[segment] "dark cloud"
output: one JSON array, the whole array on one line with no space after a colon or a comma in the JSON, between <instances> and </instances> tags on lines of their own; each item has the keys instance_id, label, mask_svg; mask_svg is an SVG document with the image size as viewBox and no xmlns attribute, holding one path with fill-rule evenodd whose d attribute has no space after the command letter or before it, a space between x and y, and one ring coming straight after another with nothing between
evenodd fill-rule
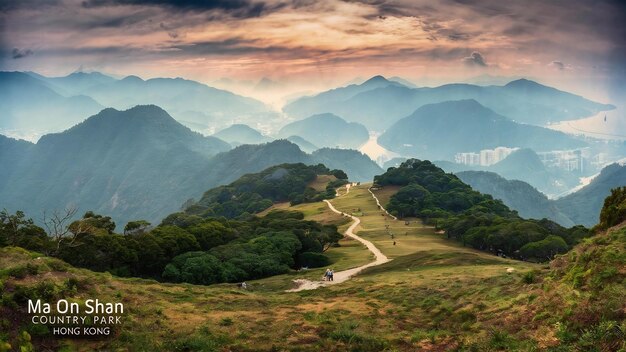
<instances>
[{"instance_id":1,"label":"dark cloud","mask_svg":"<svg viewBox=\"0 0 626 352\"><path fill-rule=\"evenodd\" d=\"M561 61L552 61L549 65L559 70L564 70L566 67L566 65Z\"/></svg>"},{"instance_id":2,"label":"dark cloud","mask_svg":"<svg viewBox=\"0 0 626 352\"><path fill-rule=\"evenodd\" d=\"M168 26L161 22L159 26L160 26L161 29L165 30L170 38L175 39L179 37L179 33Z\"/></svg>"},{"instance_id":3,"label":"dark cloud","mask_svg":"<svg viewBox=\"0 0 626 352\"><path fill-rule=\"evenodd\" d=\"M7 12L22 9L40 9L44 7L55 6L59 4L59 0L0 0L0 12Z\"/></svg>"},{"instance_id":4,"label":"dark cloud","mask_svg":"<svg viewBox=\"0 0 626 352\"><path fill-rule=\"evenodd\" d=\"M29 49L23 49L13 48L11 52L11 55L13 59L19 59L24 58L33 54L33 51Z\"/></svg>"},{"instance_id":5,"label":"dark cloud","mask_svg":"<svg viewBox=\"0 0 626 352\"><path fill-rule=\"evenodd\" d=\"M286 6L286 3L279 3L270 5L263 1L241 0L86 0L82 2L82 6L86 8L94 8L110 6L126 5L149 6L156 6L166 8L172 11L191 12L204 11L219 11L236 18L245 18L258 17L266 13L270 13Z\"/></svg>"},{"instance_id":6,"label":"dark cloud","mask_svg":"<svg viewBox=\"0 0 626 352\"><path fill-rule=\"evenodd\" d=\"M480 52L474 51L469 56L462 59L463 63L469 66L473 66L486 67L488 66L485 61L484 58Z\"/></svg>"}]
</instances>

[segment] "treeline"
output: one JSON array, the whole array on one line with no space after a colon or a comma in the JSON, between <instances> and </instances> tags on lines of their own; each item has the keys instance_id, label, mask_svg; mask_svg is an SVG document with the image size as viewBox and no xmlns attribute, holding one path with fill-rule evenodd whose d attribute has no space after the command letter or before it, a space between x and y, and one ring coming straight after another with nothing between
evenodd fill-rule
<instances>
[{"instance_id":1,"label":"treeline","mask_svg":"<svg viewBox=\"0 0 626 352\"><path fill-rule=\"evenodd\" d=\"M228 218L245 217L262 211L270 207L275 203L289 201L292 205L309 202L314 202L333 198L337 187L347 183L347 175L342 170L330 170L321 164L311 166L301 163L276 165L258 173L244 175L236 181L228 185L218 187L205 192L201 199L186 207L185 212L189 214L198 215L202 217L210 217L223 216ZM308 185L316 179L318 175L330 175L335 176L336 180L329 182L324 191L317 191Z\"/></svg>"},{"instance_id":2,"label":"treeline","mask_svg":"<svg viewBox=\"0 0 626 352\"><path fill-rule=\"evenodd\" d=\"M253 217L247 220L231 220L224 218L207 218L181 213L171 215L158 226L152 229L145 225L136 227L136 221L125 234L114 233L115 224L108 218L89 212L80 219L69 224L66 234L57 238L36 225L21 212L12 215L3 210L0 214L0 246L18 246L60 258L75 266L103 272L107 271L119 276L130 276L152 278L166 281L205 284L249 280L288 272L292 268L303 266L315 267L330 264L322 253L341 238L335 226L325 225L312 221L305 221L300 212L273 211L264 217Z\"/></svg>"},{"instance_id":3,"label":"treeline","mask_svg":"<svg viewBox=\"0 0 626 352\"><path fill-rule=\"evenodd\" d=\"M315 201L334 197L336 188L348 182L346 174L340 170L330 170L323 165L309 166L302 164L282 164L255 174L246 175L229 185L207 191L200 201L190 206L183 212L171 214L155 227L143 220L129 222L124 228L123 234L115 233L116 225L110 217L88 212L75 222L75 209L51 213L44 218L45 230L37 225L22 212L10 214L6 211L0 212L0 246L18 246L62 259L75 266L97 271L106 271L116 275L153 278L159 280L205 284L250 280L288 272L292 268L304 266L313 267L328 265L330 260L322 253L342 238L336 227L305 220L303 213L286 211L272 211L263 218L251 215L270 207L276 202L289 200L294 204L306 201ZM320 175L332 175L324 191L317 191L309 186Z\"/></svg>"},{"instance_id":4,"label":"treeline","mask_svg":"<svg viewBox=\"0 0 626 352\"><path fill-rule=\"evenodd\" d=\"M390 200L386 207L393 214L401 218L408 217L419 217L427 223L432 224L445 231L448 237L456 239L471 247L499 254L526 260L545 261L549 260L557 254L566 252L583 238L590 235L589 230L582 226L577 226L567 229L549 220L522 219L516 212L511 210L499 200L495 200L490 196L475 191L453 174L448 174L430 162L410 159L395 168L389 168L386 173L375 177L374 182L377 187L389 185L403 186Z\"/></svg>"}]
</instances>

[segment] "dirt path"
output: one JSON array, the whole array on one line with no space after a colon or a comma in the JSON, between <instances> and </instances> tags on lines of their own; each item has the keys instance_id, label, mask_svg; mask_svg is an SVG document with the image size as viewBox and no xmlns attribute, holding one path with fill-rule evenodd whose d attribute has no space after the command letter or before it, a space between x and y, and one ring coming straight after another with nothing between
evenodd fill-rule
<instances>
[{"instance_id":1,"label":"dirt path","mask_svg":"<svg viewBox=\"0 0 626 352\"><path fill-rule=\"evenodd\" d=\"M310 290L325 286L341 283L346 281L363 270L370 267L379 265L391 261L382 252L369 241L362 238L355 234L354 231L360 223L360 218L342 212L336 209L328 200L323 200L333 212L347 216L353 219L353 222L347 230L346 229L345 235L358 241L365 245L375 256L375 260L365 265L342 271L334 272L334 281L313 281L305 279L299 279L293 280L297 287L293 289L287 290L287 292L295 292L305 290ZM349 192L350 184L346 185L347 190L346 194Z\"/></svg>"},{"instance_id":2,"label":"dirt path","mask_svg":"<svg viewBox=\"0 0 626 352\"><path fill-rule=\"evenodd\" d=\"M375 200L379 208L380 209L385 212L388 216L392 217L394 220L398 220L397 217L389 213L381 204L379 200L373 192L368 188L369 193L370 193Z\"/></svg>"}]
</instances>

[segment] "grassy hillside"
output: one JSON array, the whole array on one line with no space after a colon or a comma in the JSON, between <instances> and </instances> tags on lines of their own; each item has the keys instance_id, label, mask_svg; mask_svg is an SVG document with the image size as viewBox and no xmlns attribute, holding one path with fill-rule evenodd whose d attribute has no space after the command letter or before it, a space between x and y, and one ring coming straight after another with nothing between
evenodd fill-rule
<instances>
[{"instance_id":1,"label":"grassy hillside","mask_svg":"<svg viewBox=\"0 0 626 352\"><path fill-rule=\"evenodd\" d=\"M344 283L315 290L292 293L284 292L294 278L319 278L323 269L295 272L250 282L248 290L239 289L233 284L202 286L183 284L164 284L149 280L117 278L108 274L73 268L60 261L12 247L0 249L0 278L3 287L1 340L9 342L13 348L31 343L39 350L202 351L501 351L616 351L626 347L620 338L625 330L624 314L626 229L623 225L586 241L571 252L554 260L550 267L505 259L469 249L445 238L414 220L408 225L381 215L365 184L351 189L348 194L331 200L339 210L358 213L363 222L357 233L377 244L393 261L370 269ZM45 330L29 324L24 302L26 297L52 299L67 297L79 302L94 296L104 301L123 302L127 308L123 325L119 326L112 337L96 339L55 339ZM337 270L356 266L371 259L364 247L343 239L340 246L329 250L336 260L332 267ZM289 207L313 217L326 217L343 230L348 225L318 202ZM387 230L398 235L395 247L391 242Z\"/></svg>"}]
</instances>

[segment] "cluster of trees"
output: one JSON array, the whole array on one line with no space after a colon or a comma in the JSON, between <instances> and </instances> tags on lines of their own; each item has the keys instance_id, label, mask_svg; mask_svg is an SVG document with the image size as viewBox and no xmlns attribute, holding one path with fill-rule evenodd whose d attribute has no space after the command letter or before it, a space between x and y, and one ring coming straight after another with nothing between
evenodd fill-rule
<instances>
[{"instance_id":1,"label":"cluster of trees","mask_svg":"<svg viewBox=\"0 0 626 352\"><path fill-rule=\"evenodd\" d=\"M60 237L49 236L43 228L37 226L20 212L13 215L3 210L0 214L0 244L19 246L58 257L75 266L97 271L107 271L120 276L136 276L176 282L188 282L198 284L207 284L248 280L284 273L298 266L311 266L326 265L329 261L322 253L342 238L336 227L303 220L303 213L287 211L273 211L264 217L254 217L244 220L231 220L224 218L205 218L184 213L177 213L169 216L158 226L151 229L149 224L144 221L131 222L125 228L125 234L114 234L115 225L110 218L88 212L80 219L69 223L61 221L56 223L67 231ZM68 219L69 211L58 219Z\"/></svg>"},{"instance_id":2,"label":"cluster of trees","mask_svg":"<svg viewBox=\"0 0 626 352\"><path fill-rule=\"evenodd\" d=\"M598 230L605 230L613 226L617 225L626 220L626 187L619 187L611 190L611 194L605 199L603 207L600 214L600 220L596 228Z\"/></svg>"},{"instance_id":3,"label":"cluster of trees","mask_svg":"<svg viewBox=\"0 0 626 352\"><path fill-rule=\"evenodd\" d=\"M259 173L247 174L229 185L217 187L206 192L200 200L190 205L185 209L185 213L207 217L223 216L229 218L245 217L260 212L270 207L275 203L288 201L293 205L306 202L314 202L332 198L335 194L335 188L347 182L347 175L342 170L330 170L322 164L309 166L302 163L284 164L271 167ZM325 191L318 191L308 186L319 175L334 175L338 180L329 183Z\"/></svg>"},{"instance_id":4,"label":"cluster of trees","mask_svg":"<svg viewBox=\"0 0 626 352\"><path fill-rule=\"evenodd\" d=\"M308 166L301 164L280 164L256 174L249 174L230 184L207 191L199 202L189 206L185 211L169 215L156 227L143 220L127 222L122 234L115 233L116 225L110 217L88 212L76 221L76 208L43 215L44 228L38 226L21 211L11 215L5 210L0 213L0 246L18 246L60 258L73 265L97 271L107 271L120 276L134 276L200 284L248 280L279 274L300 266L314 267L328 264L329 260L323 253L342 237L334 226L304 220L304 215L298 212L272 211L263 218L250 215L266 209L276 202L289 200L293 203L313 201L335 197L335 188L347 182L347 176L342 170L330 170L323 165ZM308 186L319 175L335 175L322 192Z\"/></svg>"},{"instance_id":5,"label":"cluster of trees","mask_svg":"<svg viewBox=\"0 0 626 352\"><path fill-rule=\"evenodd\" d=\"M446 231L448 237L462 241L466 245L479 249L520 259L542 261L550 260L554 255L565 252L590 233L584 226L577 226L567 229L547 219L538 220L521 218L500 201L475 191L453 174L448 174L430 162L410 159L395 168L389 168L385 174L376 176L374 181L377 186L393 185L402 186L398 192L390 198L387 208L391 213L399 217L417 217Z\"/></svg>"}]
</instances>

